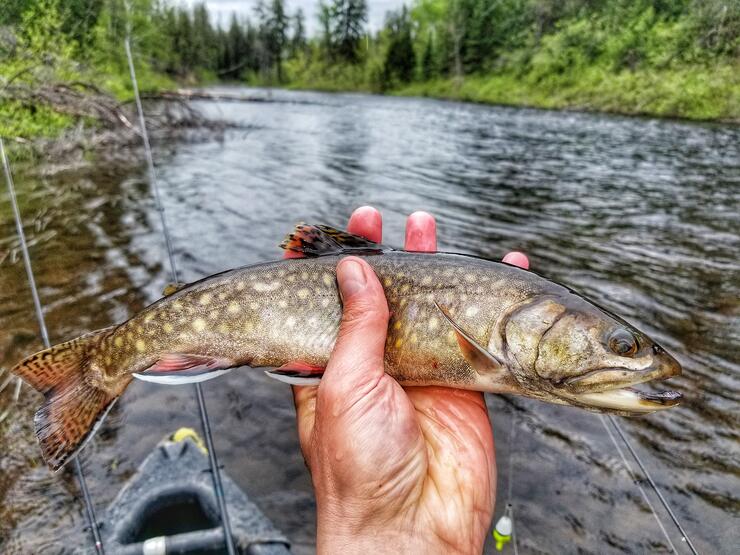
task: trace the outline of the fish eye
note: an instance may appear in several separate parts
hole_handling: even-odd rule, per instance
[[[633,334],[624,329],[617,329],[610,335],[608,342],[609,348],[616,354],[621,356],[630,357],[637,353],[639,347],[637,340]]]

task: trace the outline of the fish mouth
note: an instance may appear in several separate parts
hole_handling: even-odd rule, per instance
[[[596,392],[575,394],[567,396],[583,406],[629,414],[645,414],[667,409],[678,405],[682,398],[682,394],[676,391],[647,392],[630,386]]]
[[[584,407],[607,412],[615,412],[625,415],[647,414],[676,406],[681,402],[682,394],[671,390],[658,392],[642,390],[636,386],[647,384],[653,385],[657,381],[662,381],[681,374],[681,367],[676,360],[668,356],[640,372],[632,372],[626,383],[624,377],[619,384],[616,376],[624,376],[624,369],[608,368],[590,372],[584,377],[573,379],[569,385],[577,390],[572,392],[560,391],[558,395],[569,401]],[[600,384],[590,383],[590,387],[584,382],[595,382],[597,377],[604,379]]]

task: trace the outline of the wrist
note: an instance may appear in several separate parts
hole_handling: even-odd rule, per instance
[[[443,555],[481,553],[472,544],[461,547],[438,536],[435,530],[423,527],[419,522],[406,520],[399,514],[392,515],[384,514],[381,507],[373,511],[363,510],[369,507],[353,507],[349,510],[333,510],[323,511],[320,503],[317,512],[317,555],[341,555],[365,555],[369,553],[391,553],[395,554],[408,553],[422,553],[430,555]],[[345,503],[342,509],[348,509]]]
[[[389,553],[397,554],[404,553],[445,554],[449,555],[450,551],[442,544],[425,538],[422,531],[418,531],[366,529],[356,534],[339,533],[323,530],[319,527],[317,531],[317,555],[332,555],[336,554],[349,555],[365,555],[369,553]]]

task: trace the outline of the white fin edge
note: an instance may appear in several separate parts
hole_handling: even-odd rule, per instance
[[[303,377],[282,375],[266,369],[265,374],[269,377],[281,382],[293,385],[304,386],[318,386],[322,378],[318,377]]]
[[[166,385],[180,385],[198,383],[213,379],[231,371],[232,367],[227,369],[213,370],[195,375],[176,375],[178,373],[154,375],[156,374],[134,373],[131,375],[142,381]]]

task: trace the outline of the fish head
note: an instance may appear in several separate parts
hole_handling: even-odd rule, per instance
[[[660,393],[640,391],[635,385],[666,379],[681,374],[681,366],[673,357],[646,335],[623,320],[573,294],[540,298],[521,307],[509,315],[502,329],[503,343],[515,361],[511,368],[522,388],[537,393],[539,398],[549,397],[553,401],[601,411],[632,415],[647,413],[677,405],[682,395],[672,391]]]

